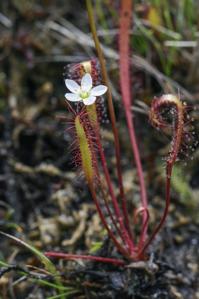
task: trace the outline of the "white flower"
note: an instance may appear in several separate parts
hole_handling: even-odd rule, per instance
[[[80,87],[78,83],[73,80],[67,79],[65,81],[66,87],[72,92],[70,93],[66,93],[65,96],[68,101],[76,102],[83,101],[84,105],[89,105],[93,104],[96,100],[97,97],[102,95],[107,92],[107,87],[104,85],[100,85],[93,87],[92,86],[92,78],[90,74],[86,73],[82,78],[81,82],[81,86]]]

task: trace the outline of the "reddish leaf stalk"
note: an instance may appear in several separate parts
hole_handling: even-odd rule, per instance
[[[119,205],[115,196],[110,176],[106,161],[106,160],[101,142],[100,129],[96,114],[96,107],[94,104],[88,113],[90,122],[93,129],[95,135],[95,139],[98,149],[100,157],[107,184],[109,192],[117,220],[120,226],[121,236],[124,241],[126,246],[128,246],[130,256],[134,251],[134,247],[133,242],[130,237],[128,231],[125,226],[124,222],[124,218],[121,212]]]
[[[74,261],[79,259],[80,260],[89,260],[101,262],[106,263],[110,263],[119,266],[124,266],[126,265],[125,261],[118,259],[102,257],[89,255],[77,255],[64,253],[56,252],[45,252],[45,255],[49,257],[64,259],[69,260],[74,260]]]
[[[110,237],[114,243],[116,247],[121,254],[126,257],[129,257],[128,248],[123,248],[119,242],[117,240],[112,231],[109,227],[105,218],[102,212],[99,204],[97,198],[96,194],[95,189],[92,183],[89,183],[89,188],[91,192],[93,200],[94,200],[97,210],[102,222],[108,233]],[[126,244],[128,244],[127,241]]]
[[[132,0],[121,0],[120,18],[119,39],[119,50],[120,58],[119,62],[120,66],[120,83],[123,103],[124,105],[126,118],[129,132],[130,140],[134,156],[136,166],[140,185],[141,197],[142,205],[145,211],[148,207],[146,190],[144,181],[144,177],[139,151],[135,134],[134,124],[132,118],[133,118],[131,110],[132,100],[131,85],[130,76],[129,47],[129,32],[131,28],[132,20]],[[143,212],[143,219],[142,221],[144,229],[140,238],[141,239],[141,243],[145,240],[148,226],[147,218],[147,214]],[[128,215],[125,202],[123,202],[124,207],[123,208],[125,212],[126,218]]]
[[[75,128],[77,139],[77,147],[79,151],[79,158],[82,169],[86,179],[94,201],[99,215],[102,222],[109,235],[119,252],[121,252],[124,256],[128,256],[128,248],[123,248],[117,240],[111,228],[110,228],[98,201],[95,189],[96,184],[97,180],[99,183],[100,177],[97,162],[96,154],[94,149],[95,143],[99,144],[99,136],[96,134],[93,136],[92,128],[94,120],[95,119],[97,126],[97,118],[93,118],[85,112],[81,112],[76,114],[74,118]],[[128,244],[126,235],[121,231],[120,237],[124,240],[125,245]],[[112,219],[113,219],[110,209],[105,205]],[[122,228],[122,221],[120,221],[121,226]],[[93,113],[96,110],[92,110]],[[92,126],[90,122],[90,121],[92,121]],[[95,129],[96,132],[98,131]]]
[[[109,225],[107,221],[106,217],[102,211],[96,193],[96,189],[98,185],[101,185],[99,171],[98,167],[95,146],[96,148],[96,138],[97,140],[101,137],[98,133],[97,135],[98,129],[94,128],[99,126],[96,115],[96,108],[94,105],[88,113],[84,109],[79,112],[75,112],[69,104],[68,106],[69,110],[74,114],[70,122],[74,130],[74,134],[76,138],[75,142],[76,146],[76,151],[77,153],[75,159],[77,159],[77,163],[81,167],[88,185],[97,209],[100,218],[104,227],[107,231],[108,235],[115,245],[118,250],[123,256],[128,257],[129,255],[128,241],[127,239],[128,237],[122,229],[119,229],[117,224],[114,219],[113,215],[107,202],[104,197],[105,206],[112,221],[112,223],[115,227],[118,233],[117,237],[121,237],[125,245],[121,245],[117,239],[113,230]],[[121,218],[120,222],[122,228],[126,229],[125,228]],[[100,143],[98,140],[97,145]],[[103,187],[101,191],[103,192]],[[96,132],[96,134],[93,133]]]
[[[171,149],[168,157],[166,163],[166,180],[165,203],[165,208],[161,219],[159,223],[155,228],[152,234],[143,247],[140,253],[142,255],[146,250],[153,240],[164,224],[168,214],[170,202],[170,196],[171,180],[172,170],[182,146],[185,132],[185,124],[186,108],[178,97],[170,94],[167,94],[153,100],[150,112],[150,119],[152,124],[157,128],[163,129],[164,128],[169,127],[173,128],[173,136]],[[166,107],[170,107],[175,109],[172,114],[173,118],[172,126],[166,122],[163,118],[160,113],[162,109]]]
[[[96,128],[96,132],[97,136],[96,140],[98,147],[100,157],[102,165],[107,183],[112,201],[116,216],[117,216],[117,219],[120,225],[120,227],[123,237],[128,245],[129,247],[129,252],[132,253],[134,252],[134,245],[132,239],[131,239],[129,234],[125,227],[124,222],[124,218],[121,214],[121,212],[116,198],[114,194],[113,188],[109,173],[105,157],[102,145],[100,139],[100,137],[99,128]]]
[[[115,209],[115,205],[113,203],[114,212],[112,212],[109,206],[110,204],[108,201],[108,195],[105,194],[104,187],[102,184],[100,177],[99,175],[98,181],[100,188],[101,186],[101,191],[105,206],[106,209],[114,227],[118,234],[118,235],[124,243],[125,246],[130,243],[129,250],[129,252],[133,251],[133,242],[131,243],[127,232],[125,230],[123,223],[122,224],[122,229],[121,226],[121,222],[118,223],[118,219],[117,214]],[[111,198],[112,203],[115,202],[115,197]],[[109,195],[111,196],[110,193],[109,191]],[[116,204],[117,206],[117,202],[116,200]],[[118,226],[119,223],[119,228]],[[111,187],[112,189],[112,186]]]
[[[152,234],[150,237],[141,249],[141,250],[138,254],[138,256],[143,256],[145,251],[152,242],[164,224],[168,214],[170,203],[170,190],[171,180],[172,170],[173,166],[169,165],[171,166],[167,166],[166,173],[166,183],[165,200],[165,208],[161,219],[159,223],[152,233]]]
[[[118,235],[124,243],[125,245],[126,243],[125,239],[121,230],[118,226],[118,223],[116,221],[115,216],[111,210],[109,206],[108,197],[105,193],[104,189],[104,185],[103,187],[101,180],[99,178],[99,185],[100,185],[103,198],[106,209],[108,213],[108,215],[110,218],[112,222],[113,226],[117,232],[118,234]]]

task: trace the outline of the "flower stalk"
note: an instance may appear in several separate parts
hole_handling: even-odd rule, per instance
[[[136,138],[132,112],[131,105],[132,107],[132,96],[130,76],[130,66],[129,57],[130,53],[129,44],[129,32],[131,28],[132,20],[132,0],[125,0],[121,2],[120,18],[119,35],[119,53],[120,57],[119,61],[120,71],[120,83],[121,89],[122,99],[124,106],[126,118],[132,149],[137,170],[140,187],[142,206],[146,212],[148,208],[147,195],[145,186],[144,177],[140,156]],[[145,211],[142,215],[142,224],[144,228],[141,237],[141,243],[143,243],[146,238],[147,228],[148,227],[147,222],[148,217]],[[125,216],[128,220],[128,215],[125,202],[123,202],[125,214]]]
[[[91,30],[97,54],[100,64],[103,81],[108,88],[107,93],[107,97],[109,113],[112,127],[112,133],[113,131],[115,149],[116,161],[117,171],[118,177],[118,181],[120,192],[120,197],[123,202],[123,206],[125,206],[126,199],[125,197],[123,183],[121,165],[121,158],[120,145],[118,131],[116,123],[116,118],[113,103],[111,89],[106,68],[104,56],[102,51],[97,33],[94,16],[92,2],[91,0],[86,0],[87,14],[88,12],[88,18]],[[126,228],[130,231],[128,224],[129,223],[126,223],[128,227]],[[126,216],[125,219],[129,219]]]

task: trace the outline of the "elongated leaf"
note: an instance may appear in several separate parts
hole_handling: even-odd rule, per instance
[[[20,245],[24,246],[26,248],[31,251],[34,255],[36,255],[39,259],[44,265],[47,271],[48,271],[53,274],[57,274],[56,268],[55,267],[51,261],[41,252],[37,249],[31,245],[14,236],[11,235],[0,231],[0,234],[13,240]]]

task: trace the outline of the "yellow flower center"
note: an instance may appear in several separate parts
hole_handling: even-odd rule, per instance
[[[80,96],[82,99],[85,99],[89,97],[89,92],[83,91],[81,91]]]

